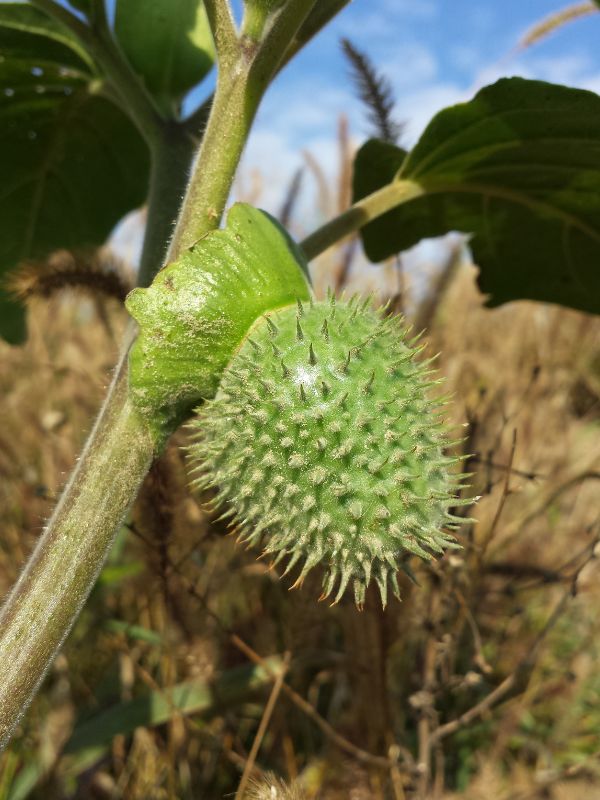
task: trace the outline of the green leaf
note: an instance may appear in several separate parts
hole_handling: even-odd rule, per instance
[[[131,624],[122,620],[112,619],[106,622],[104,627],[110,632],[122,634],[130,638],[145,642],[152,645],[159,646],[164,643],[163,638],[160,634],[155,631],[149,629],[142,626]]]
[[[128,562],[120,564],[109,564],[103,568],[97,581],[95,589],[110,587],[128,578],[133,577],[139,574],[143,571],[143,563],[136,561],[134,562]]]
[[[371,260],[380,261],[429,237],[439,236],[454,230],[472,234],[471,246],[479,271],[480,290],[490,295],[488,302],[492,307],[515,299],[531,299],[556,303],[600,314],[600,97],[591,92],[517,78],[504,79],[480,91],[472,101],[443,110],[433,120],[410,155],[381,142],[369,141],[359,152],[355,163],[354,194],[358,199],[396,178],[415,182],[425,190],[425,195],[400,206],[366,226],[362,233],[366,253]]]
[[[149,160],[146,144],[129,119],[113,104],[98,94],[95,79],[76,53],[57,38],[35,33],[6,24],[7,10],[0,5],[0,49],[3,55],[0,66],[0,173],[2,180],[0,199],[0,333],[13,342],[18,341],[23,332],[22,314],[2,290],[3,275],[23,259],[43,258],[55,249],[95,247],[104,242],[114,226],[124,215],[144,202],[148,184]],[[26,16],[20,4],[7,4],[21,24]]]
[[[9,344],[16,344],[22,342],[26,334],[26,328],[23,307],[15,302],[0,288],[0,334]]]
[[[211,34],[202,0],[117,0],[115,30],[118,39],[132,66],[140,74],[149,90],[165,110],[172,111],[183,95],[201,81],[213,66],[215,53]]]
[[[6,57],[8,52],[12,58],[19,57],[32,58],[32,66],[38,65],[38,59],[76,68],[83,68],[92,74],[93,70],[91,58],[79,40],[68,28],[31,5],[24,3],[0,2],[0,42],[2,46],[2,54]]]

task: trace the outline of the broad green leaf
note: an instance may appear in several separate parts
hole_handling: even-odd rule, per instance
[[[3,276],[23,259],[42,258],[55,249],[93,247],[103,243],[116,223],[127,213],[143,203],[147,190],[149,162],[146,144],[128,118],[110,102],[96,93],[94,79],[76,53],[56,39],[0,24],[0,87],[0,174],[2,178],[0,194],[0,331],[10,342],[18,341],[23,329],[22,316],[2,289]]]
[[[397,177],[419,183],[426,196],[407,202],[366,226],[362,234],[366,253],[371,260],[380,261],[425,239],[455,230],[473,235],[470,242],[476,264],[480,267],[479,283],[491,306],[518,299],[532,299],[560,304],[600,314],[600,97],[591,92],[517,78],[504,79],[480,91],[472,101],[443,110],[432,121],[409,156],[381,142],[369,141],[357,155],[353,191],[358,199]]]
[[[163,108],[172,112],[183,95],[201,81],[213,66],[215,53],[211,34],[202,0],[117,0],[115,22],[115,32],[130,62],[143,79],[147,87]]]
[[[91,58],[77,37],[66,27],[36,8],[26,3],[10,2],[0,2],[0,43],[3,56],[18,57],[33,57],[32,67],[41,66],[37,61],[50,61],[56,64],[93,71]]]

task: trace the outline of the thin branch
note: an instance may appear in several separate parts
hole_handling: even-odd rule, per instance
[[[494,536],[508,496],[510,492],[510,478],[516,449],[517,433],[516,429],[513,429],[511,449],[501,495],[495,515],[488,531],[481,546],[478,556],[479,566],[483,561],[487,550]]]
[[[218,60],[220,65],[234,60],[239,50],[238,36],[229,0],[205,0],[204,5],[216,48]]]
[[[489,559],[492,560],[500,546],[504,548],[511,542],[518,538],[530,523],[547,509],[553,506],[562,495],[580,484],[589,480],[600,481],[600,471],[595,469],[590,469],[582,472],[572,477],[554,489],[549,495],[543,496],[541,502],[537,504],[535,508],[527,513],[518,523],[514,529],[511,525],[511,531],[509,535],[505,535],[502,543],[496,546],[490,553]]]
[[[390,748],[390,752],[394,753],[394,757],[387,758],[370,753],[357,746],[341,735],[315,710],[313,706],[287,684],[284,679],[280,690],[307,716],[319,727],[323,734],[333,742],[338,748],[354,757],[358,761],[378,768],[388,770],[397,765],[397,758],[402,758],[411,769],[415,766],[409,751],[396,744]],[[181,579],[189,595],[201,604],[206,614],[210,617],[229,639],[233,645],[252,661],[263,668],[275,682],[279,675],[271,667],[268,661],[262,657],[243,640],[223,623],[217,614],[209,608],[206,598],[197,590],[195,585],[182,570],[180,566],[167,556],[169,568]],[[129,529],[148,546],[156,547],[155,543],[149,542],[133,524],[127,524]]]
[[[390,759],[370,753],[355,745],[337,732],[334,727],[317,712],[312,705],[287,684],[283,681],[282,690],[297,707],[317,725],[325,736],[329,739],[340,749],[354,757],[357,761],[381,769],[388,770],[396,763]],[[268,663],[260,656],[246,643],[235,634],[230,634],[230,639],[235,646],[248,656],[250,660],[261,666],[276,680],[276,675]]]
[[[280,222],[284,227],[288,227],[292,218],[293,213],[300,191],[304,174],[304,167],[299,167],[294,174],[288,188],[280,210],[278,214],[278,218]]]
[[[313,259],[344,238],[386,212],[405,202],[412,200],[424,194],[423,188],[418,184],[409,180],[396,180],[357,202],[342,214],[327,223],[302,241],[300,245],[308,260]]]
[[[445,262],[428,294],[419,306],[414,323],[415,330],[422,330],[430,328],[442,303],[447,295],[449,289],[463,261],[463,241],[451,244]]]
[[[547,475],[533,471],[524,470],[513,467],[509,469],[508,465],[494,462],[476,453],[470,459],[475,463],[479,463],[486,467],[503,472],[509,470],[511,474],[524,478],[530,481],[541,479],[547,479]]]
[[[256,734],[235,796],[236,800],[243,800],[246,787],[254,769],[256,758],[268,727],[273,712],[282,687],[285,676],[289,668],[291,655],[288,650],[284,655],[282,668],[275,681],[263,714]]]
[[[542,645],[548,634],[554,627],[564,612],[569,602],[577,593],[578,581],[582,571],[595,556],[595,551],[599,540],[597,539],[584,550],[586,556],[571,578],[570,584],[543,627],[523,658],[519,662],[515,670],[482,700],[455,720],[439,727],[432,733],[430,741],[432,745],[469,724],[489,711],[496,705],[505,699],[513,690],[517,690],[528,680],[535,665]]]

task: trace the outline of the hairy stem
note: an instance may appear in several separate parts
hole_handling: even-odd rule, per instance
[[[204,5],[211,29],[217,52],[220,67],[225,66],[225,63],[234,59],[237,53],[238,42],[236,29],[229,0],[205,0]]]
[[[178,252],[190,247],[201,237],[219,224],[231,187],[234,175],[257,107],[247,102],[246,93],[246,83],[242,76],[232,78],[220,78],[217,87],[208,123],[194,167],[182,208],[170,247],[168,260],[174,260]]]
[[[44,534],[0,613],[0,647],[2,670],[0,685],[0,749],[5,745],[75,620],[94,583],[117,531],[151,463],[154,453],[154,442],[147,425],[132,407],[127,397],[126,361],[124,357],[116,373],[111,390],[82,455]]]
[[[346,6],[352,1],[350,0],[318,0],[312,10],[298,30],[288,49],[284,61],[286,63],[301,49]]]
[[[262,41],[245,46],[243,42],[237,43],[237,55],[234,61],[231,56],[231,36],[214,36],[222,48],[218,53],[220,67],[217,87],[205,132],[170,248],[169,259],[172,260],[176,252],[190,247],[205,234],[218,225],[231,190],[232,181],[254,118],[265,90],[284,59],[287,48],[314,4],[315,0],[289,0],[274,17],[271,27]],[[212,24],[219,22],[215,12],[214,21],[209,14]]]
[[[357,202],[346,211],[323,226],[303,240],[300,244],[307,258],[311,260],[342,239],[393,208],[403,203],[416,198],[424,194],[424,190],[419,184],[406,180],[397,180]]]
[[[160,144],[156,146],[151,154],[152,161],[146,223],[146,229],[137,280],[138,286],[148,286],[163,264],[188,181],[195,148],[194,139],[181,124],[167,124],[162,133]]]

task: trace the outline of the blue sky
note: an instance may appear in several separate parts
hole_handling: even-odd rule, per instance
[[[309,149],[334,179],[336,161],[336,125],[340,114],[347,114],[353,141],[358,145],[369,133],[363,107],[356,100],[339,44],[340,37],[348,37],[366,53],[391,82],[397,99],[399,118],[407,123],[404,144],[412,145],[431,117],[441,108],[470,98],[477,89],[503,75],[518,75],[592,89],[600,93],[600,12],[568,24],[531,49],[519,52],[517,45],[524,32],[541,19],[569,4],[569,0],[355,0],[280,74],[261,107],[243,163],[242,177],[260,169],[265,187],[259,203],[275,211],[291,175],[302,162],[302,150]]]

